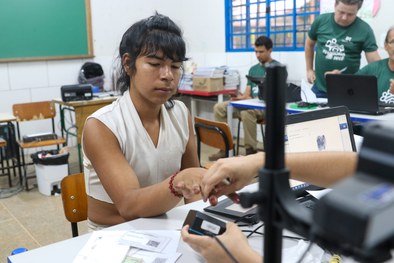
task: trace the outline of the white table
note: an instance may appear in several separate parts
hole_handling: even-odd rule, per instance
[[[11,263],[29,263],[33,262],[46,263],[68,263],[72,262],[82,248],[90,238],[91,233],[73,238],[15,255],[10,257]],[[143,218],[124,223],[109,228],[106,230],[180,230],[183,224],[185,218],[190,209],[201,210],[209,204],[198,201],[187,205],[176,207],[165,214],[161,216],[153,218]],[[185,263],[202,262],[201,258],[186,244],[181,239],[178,248],[178,252],[182,253],[181,257],[178,259],[177,263]],[[254,249],[262,254],[263,246],[263,238],[256,234],[248,239],[249,243]],[[297,246],[297,241],[289,239],[283,239],[283,249]],[[256,191],[259,184],[255,183],[244,188],[242,191]],[[351,259],[346,259],[342,258],[342,263],[350,263],[355,262]],[[283,235],[295,235],[284,229]],[[288,263],[293,263],[295,259],[293,257],[291,261],[281,261]],[[250,229],[254,229],[259,225],[255,225]],[[388,262],[393,263],[394,259]],[[312,250],[317,248],[312,246]]]
[[[254,99],[242,100],[236,101],[232,101],[228,104],[227,117],[227,121],[231,129],[233,126],[233,117],[232,119],[234,108],[245,109],[252,109],[265,110],[266,106],[264,102],[256,98]],[[351,116],[352,121],[359,122],[382,121],[394,121],[394,113],[392,113],[381,115],[370,115],[362,114],[350,113],[350,118]],[[308,111],[310,111],[311,109],[296,109],[289,107],[294,103],[286,103],[286,111],[289,113],[298,113]],[[323,108],[312,109],[313,110],[324,109],[326,107],[321,107]]]
[[[72,262],[79,252],[89,239],[91,235],[91,233],[90,233],[35,249],[9,257],[12,263],[30,263],[34,262],[45,263],[68,263]],[[176,207],[165,214],[154,218],[143,218],[124,223],[108,228],[108,230],[181,230],[185,218],[190,209],[201,210],[209,204],[199,201],[190,204]],[[197,254],[186,244],[180,241],[178,251],[182,253],[182,255],[177,262],[186,263],[199,262]],[[250,239],[256,249],[262,250],[262,240],[261,236],[257,235],[251,239]],[[244,188],[251,191],[257,189],[257,183]]]

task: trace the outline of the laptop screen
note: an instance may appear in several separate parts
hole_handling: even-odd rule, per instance
[[[346,107],[341,106],[341,107],[330,108],[288,115],[286,121],[287,122],[285,132],[285,152],[307,152],[330,151],[356,151],[356,149],[350,117]],[[303,190],[311,186],[303,182],[298,181],[291,179],[290,184],[293,190]]]
[[[343,105],[347,107],[351,112],[367,114],[378,115],[389,112],[390,111],[379,107],[378,91],[377,80],[376,76],[370,75],[334,74],[327,74],[326,77],[328,105],[331,107]]]
[[[338,115],[316,116],[314,115],[322,113],[315,111],[314,114],[307,114],[310,116],[302,116],[302,118],[295,118],[295,116],[289,116],[292,123],[288,123],[286,126],[285,141],[285,152],[303,152],[326,151],[354,151],[354,142],[353,135],[351,131],[351,125],[348,120],[348,116],[344,113]]]

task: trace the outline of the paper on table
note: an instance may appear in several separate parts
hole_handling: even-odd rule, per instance
[[[135,231],[129,231],[122,235],[119,241],[121,245],[122,244],[130,246],[130,247],[142,249],[154,252],[162,252],[162,250],[166,247],[167,243],[172,239],[170,238],[158,235],[154,233],[143,232]]]
[[[295,258],[297,260],[301,257],[303,252],[308,248],[309,243],[302,240],[300,240],[297,244],[297,245],[292,247],[286,248],[283,249],[282,254],[282,261],[286,263],[294,262]],[[318,263],[323,262],[322,260],[324,256],[324,250],[317,246],[313,246],[307,253],[304,258],[302,262],[314,263]]]
[[[155,262],[149,259],[166,259],[165,263],[172,263],[176,261],[181,254],[180,253],[176,253],[180,239],[180,235],[179,231],[169,231],[165,230],[161,231],[140,231],[139,233],[155,234],[157,236],[165,237],[165,239],[170,239],[166,246],[162,249],[162,253],[155,253],[150,251],[146,251],[138,249],[130,248],[129,244],[121,244],[120,241],[121,237],[125,235],[129,231],[111,231],[105,230],[93,232],[88,241],[78,254],[72,263],[102,263],[106,262],[117,263],[140,262],[135,260],[140,258],[144,262]],[[129,254],[129,250],[132,255],[131,257],[127,257]]]
[[[134,248],[131,248],[129,252],[126,257],[122,263],[154,263],[158,262],[175,263],[177,260],[181,255],[181,253],[157,253],[143,250]]]
[[[315,94],[311,89],[312,88],[312,84],[308,83],[307,81],[303,79],[301,82],[301,97],[304,102],[313,103],[327,103],[327,99],[325,98],[317,98]]]
[[[107,263],[105,262],[121,263],[127,254],[129,250],[129,245],[121,245],[118,241],[121,235],[127,231],[97,231],[92,233],[92,235],[88,241],[82,249],[72,263]]]

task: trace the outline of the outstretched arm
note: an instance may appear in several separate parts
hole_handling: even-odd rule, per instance
[[[292,178],[298,180],[325,187],[329,187],[340,180],[352,175],[355,172],[357,163],[357,154],[353,152],[312,152],[308,153],[287,153],[285,159],[287,167],[290,171]],[[252,155],[220,159],[211,167],[203,177],[201,189],[204,201],[213,196],[216,197],[223,195],[227,195],[242,188],[249,183],[254,177],[258,175],[258,171],[263,167],[266,155],[262,152]],[[222,181],[226,179],[231,183],[227,184]]]

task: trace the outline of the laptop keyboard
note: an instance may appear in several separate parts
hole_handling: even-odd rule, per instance
[[[316,202],[311,200],[308,200],[302,203],[301,204],[307,208],[312,209],[314,209]]]
[[[309,209],[314,209],[315,205],[317,201],[317,199],[311,195],[309,194],[306,195],[297,199],[298,202],[303,206]]]

